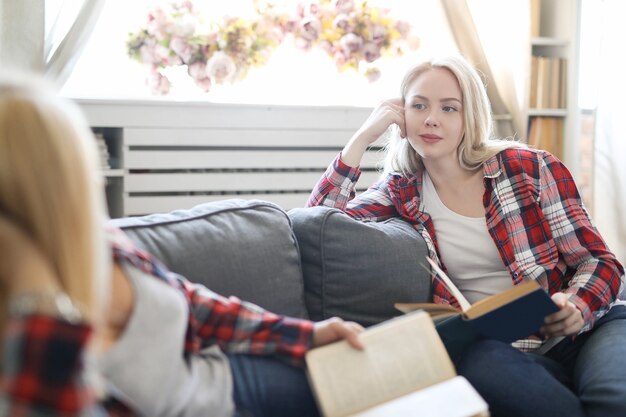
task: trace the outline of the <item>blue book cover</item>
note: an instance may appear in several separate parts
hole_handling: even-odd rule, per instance
[[[493,295],[471,305],[463,296],[441,269],[429,259],[434,271],[457,299],[463,309],[458,309],[450,305],[427,303],[398,303],[394,306],[401,311],[406,312],[422,309],[429,312],[434,321],[438,331],[451,356],[463,350],[466,345],[479,337],[494,339],[507,343],[526,338],[536,333],[544,323],[546,316],[558,311],[558,307],[542,287],[535,281],[527,281],[501,293]]]

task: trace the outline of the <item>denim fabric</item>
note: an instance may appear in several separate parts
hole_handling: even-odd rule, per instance
[[[234,417],[319,417],[319,413],[305,373],[304,369],[291,366],[271,357],[244,355],[228,354],[233,377],[234,391],[234,398],[236,410]]]
[[[579,416],[596,417],[626,417],[626,306],[614,306],[610,312],[597,322],[593,330],[572,340],[568,338],[556,346],[543,357],[523,353],[506,344],[492,340],[479,340],[470,346],[463,356],[454,358],[458,373],[466,377],[489,404],[492,417],[506,416],[511,417],[525,416],[540,417],[575,417]]]

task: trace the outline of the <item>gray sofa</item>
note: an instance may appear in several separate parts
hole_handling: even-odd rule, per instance
[[[233,199],[202,204],[191,209],[138,217],[111,220],[139,245],[163,261],[170,269],[223,295],[233,295],[278,313],[315,320],[337,316],[369,326],[399,314],[393,307],[394,302],[425,302],[430,300],[430,278],[420,265],[426,254],[426,248],[422,238],[407,222],[397,219],[379,223],[356,221],[338,210],[324,207],[294,209],[286,212],[276,205],[266,201]]]

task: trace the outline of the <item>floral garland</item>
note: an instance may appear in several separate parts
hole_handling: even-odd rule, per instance
[[[163,95],[168,93],[172,84],[163,71],[167,68],[185,65],[188,73],[199,88],[206,92],[210,91],[212,85],[225,83],[243,79],[251,68],[265,64],[275,49],[289,37],[293,38],[297,46],[303,49],[321,48],[333,59],[339,71],[353,69],[365,75],[369,81],[377,80],[381,72],[372,64],[384,55],[395,56],[403,54],[406,48],[410,28],[407,23],[386,17],[386,10],[368,6],[367,0],[316,0],[297,3],[294,13],[279,13],[270,3],[258,8],[255,20],[228,17],[219,23],[205,21],[194,8],[192,0],[171,3],[167,8],[157,7],[149,13],[147,23],[135,33],[129,34],[127,45],[129,56],[147,66],[149,70],[147,81],[153,93]]]
[[[287,31],[294,35],[297,44],[300,48],[307,49],[318,47],[325,51],[334,61],[339,71],[351,69],[361,72],[372,82],[379,78],[380,72],[375,66],[369,65],[379,59],[382,55],[395,56],[402,55],[405,47],[403,43],[408,37],[410,26],[405,21],[396,21],[386,16],[386,10],[368,6],[367,1],[341,0],[318,0],[299,4],[294,18],[288,20]]]

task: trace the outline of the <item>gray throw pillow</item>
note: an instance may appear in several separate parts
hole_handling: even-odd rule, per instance
[[[297,244],[291,226],[290,219],[282,209],[273,203],[256,200],[232,199],[202,204],[188,210],[180,210],[169,213],[110,220],[114,225],[121,228],[133,241],[165,263],[168,268],[194,282],[202,284],[214,291],[225,296],[234,295],[244,300],[255,303],[273,312],[303,318],[308,318],[303,298],[303,281]]]
[[[408,222],[396,218],[378,223],[355,220],[339,210],[325,207],[291,209],[288,213],[291,218],[300,249],[304,279],[306,305],[311,319],[320,320],[335,316],[358,322],[366,326],[375,324],[401,314],[394,307],[395,302],[427,302],[431,300],[431,289],[430,274],[419,265],[426,262],[427,249],[423,239]]]

